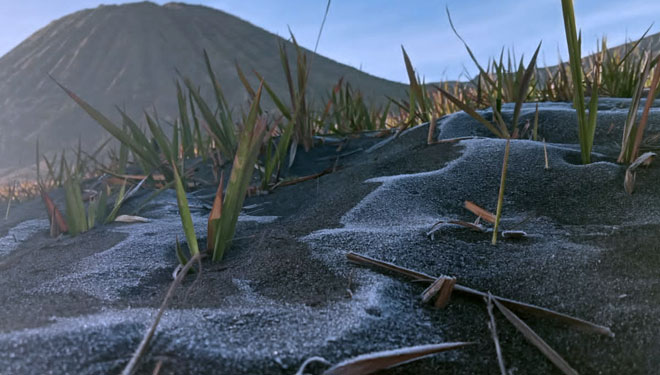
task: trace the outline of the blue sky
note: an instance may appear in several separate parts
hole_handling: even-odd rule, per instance
[[[448,5],[458,30],[466,40],[481,62],[486,62],[488,57],[498,55],[502,47],[513,47],[517,54],[531,55],[539,41],[544,40],[539,63],[556,64],[559,49],[566,58],[565,40],[560,0],[448,0],[444,1],[424,0],[333,0],[318,51],[323,55],[381,77],[399,81],[407,81],[399,46],[404,45],[418,71],[429,81],[456,79],[465,69],[472,74],[475,70],[465,50],[450,29],[444,9]],[[578,27],[582,29],[584,53],[596,50],[596,39],[606,35],[611,46],[621,43],[627,38],[638,38],[653,21],[660,21],[660,1],[636,0],[575,0]],[[288,36],[287,27],[291,28],[302,45],[312,50],[327,0],[198,0],[190,2],[205,5],[228,12],[276,34]],[[0,55],[4,54],[34,32],[49,22],[79,9],[93,7],[106,2],[94,0],[0,0]],[[651,34],[660,31],[659,24],[652,27]],[[162,4],[168,1],[155,1]]]

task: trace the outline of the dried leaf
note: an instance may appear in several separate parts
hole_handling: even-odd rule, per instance
[[[427,138],[427,145],[430,145],[434,143],[434,136],[435,130],[437,123],[436,113],[435,111],[431,111],[431,119],[429,123]]]
[[[570,375],[578,375],[578,372],[574,369],[553,349],[524,322],[495,298],[491,298],[494,303],[502,313],[530,343],[536,347],[556,366],[565,374]]]
[[[636,173],[631,171],[630,169],[627,169],[625,173],[624,182],[624,189],[628,194],[632,194],[634,190],[634,188]]]
[[[630,164],[626,171],[624,181],[624,188],[627,193],[632,194],[634,190],[635,181],[636,175],[636,171],[639,167],[644,166],[649,166],[652,162],[656,156],[656,153],[650,152],[646,152],[637,158],[634,162]]]
[[[476,215],[489,222],[493,224],[497,221],[495,215],[488,211],[480,207],[474,203],[470,201],[465,201],[465,208],[467,209]]]
[[[44,203],[46,207],[48,213],[48,217],[50,221],[50,236],[55,237],[62,233],[68,232],[68,226],[61,212],[54,203],[46,191],[42,187],[41,192],[41,196]]]
[[[468,342],[455,342],[449,343],[416,346],[387,351],[377,352],[361,355],[338,364],[325,371],[322,375],[364,375],[373,373],[377,371],[390,368],[440,352],[457,349],[472,344]]]
[[[118,215],[114,220],[115,222],[128,223],[148,223],[150,220],[146,218],[140,216],[126,215]]]
[[[628,168],[628,170],[633,171],[642,166],[649,166],[657,155],[656,153],[652,152],[647,152],[639,156],[633,163],[632,162]]]

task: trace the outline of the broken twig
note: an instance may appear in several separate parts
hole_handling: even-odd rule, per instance
[[[550,318],[575,327],[584,331],[614,337],[614,335],[608,327],[603,326],[538,306],[493,295],[493,299],[512,309],[522,313],[526,313],[537,317],[546,318]],[[355,253],[350,252],[346,255],[349,261],[362,265],[366,265],[388,270],[398,274],[406,276],[413,279],[413,281],[432,282],[437,278],[424,273],[398,266],[392,263],[386,262]],[[487,298],[489,294],[458,284],[454,285],[454,291],[459,292],[472,297]]]
[[[493,224],[496,222],[496,216],[490,212],[482,208],[474,203],[470,201],[465,201],[465,208],[470,211],[474,214],[489,222]]]

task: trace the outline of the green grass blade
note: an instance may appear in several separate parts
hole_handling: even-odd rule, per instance
[[[475,64],[485,80],[492,86],[495,88],[496,84],[493,80],[478,62],[472,51],[464,40],[457,31],[452,21],[448,7],[446,5],[446,11],[450,25],[454,33],[463,44],[472,60]]]
[[[271,177],[277,168],[279,172],[286,157],[287,152],[290,146],[295,126],[294,122],[291,121],[285,126],[284,130],[280,136],[276,149],[275,154],[268,159],[265,166],[264,178],[262,182],[262,189],[268,189]]]
[[[179,81],[177,79],[176,83],[177,97],[177,101],[179,109],[179,116],[181,127],[181,144],[183,148],[184,157],[190,158],[194,157],[194,143],[192,126],[191,126],[188,115],[188,105],[186,97],[181,88]]]
[[[499,189],[497,207],[492,239],[492,244],[496,245],[497,241],[498,231],[502,212],[503,204],[503,200],[505,188],[509,157],[510,147],[510,139],[506,139],[505,151],[502,168],[500,185]]]
[[[171,160],[171,163],[174,175],[174,181],[176,192],[178,208],[183,228],[190,251],[191,255],[194,256],[199,253],[199,249],[197,240],[188,202],[182,180],[178,172],[177,166],[174,160]]]
[[[124,179],[122,186],[121,186],[112,209],[110,213],[105,219],[105,223],[109,223],[115,220],[122,203],[123,203],[126,189],[126,185],[127,181],[125,180]]]
[[[491,123],[485,119],[480,115],[472,108],[463,102],[441,87],[435,85],[436,89],[441,92],[444,96],[446,98],[459,108],[465,112],[476,120],[483,124],[489,130],[495,135],[500,138],[505,138],[503,133],[499,130]]]
[[[236,62],[235,60],[235,66],[239,79],[248,93],[250,97],[251,100],[253,100],[256,94],[250,83],[240,67],[237,60]]]
[[[58,82],[51,75],[51,79],[75,101],[91,117],[113,136],[123,143],[129,145],[132,149],[135,152],[145,159],[149,159],[149,155],[146,155],[142,149],[133,139],[130,135],[122,131],[122,129],[115,124],[81,98]]]
[[[69,170],[68,177],[64,184],[67,222],[69,229],[69,234],[75,236],[88,230],[88,223],[82,196],[80,182]]]
[[[185,79],[184,82],[188,88],[190,93],[193,97],[202,117],[208,126],[210,131],[210,135],[214,137],[221,153],[227,160],[231,160],[234,155],[236,146],[235,127],[230,117],[221,118],[220,123],[207,103],[195,89],[189,79]],[[226,113],[222,111],[221,116]]]
[[[267,83],[261,75],[255,71],[254,73],[259,80],[263,82],[264,88],[273,102],[284,117],[290,120],[292,119],[291,112],[289,109]]]
[[[145,112],[145,118],[150,131],[162,153],[164,154],[167,160],[171,160],[175,158],[173,151],[171,148],[171,144],[161,127],[149,114]]]
[[[532,78],[536,67],[536,63],[537,57],[541,47],[541,43],[540,42],[528,66],[525,70],[517,89],[517,95],[514,109],[512,125],[514,129],[518,127],[518,121],[521,109],[523,104],[527,97],[530,84]]]

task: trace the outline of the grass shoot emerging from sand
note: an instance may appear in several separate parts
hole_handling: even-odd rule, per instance
[[[581,149],[581,157],[583,165],[591,163],[591,152],[593,145],[596,126],[600,64],[602,60],[596,62],[595,69],[595,73],[592,83],[592,88],[588,114],[585,102],[585,91],[583,81],[584,72],[583,72],[581,52],[581,35],[578,35],[573,4],[573,0],[562,0],[562,7],[566,38],[568,46],[571,75],[574,89],[573,102],[577,113],[578,123],[578,136]]]

